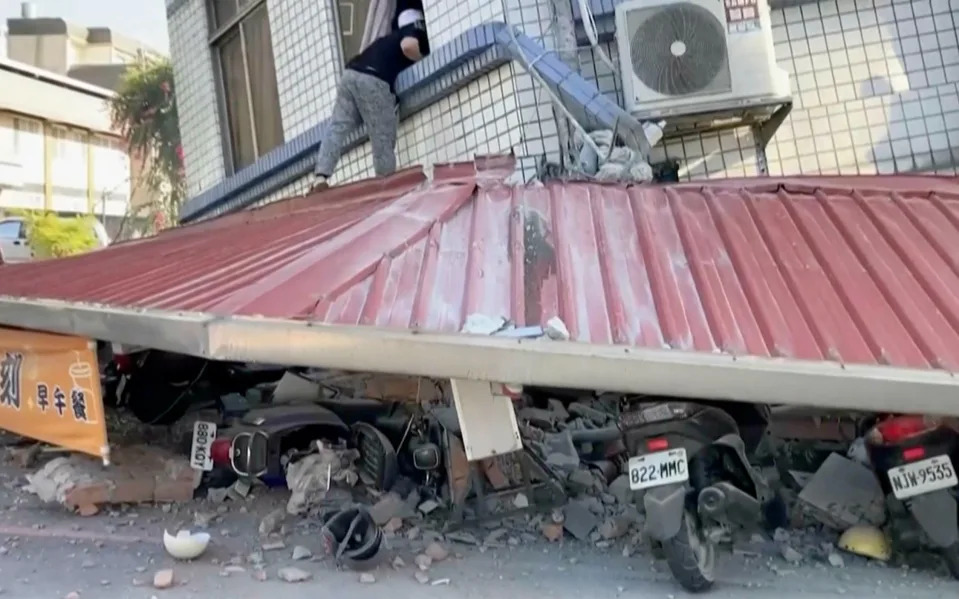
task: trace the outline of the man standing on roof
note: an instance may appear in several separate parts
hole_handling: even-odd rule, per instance
[[[430,48],[422,11],[415,11],[398,14],[397,29],[375,41],[347,64],[339,83],[334,108],[316,158],[314,190],[326,188],[340,158],[347,138],[361,125],[365,125],[371,142],[375,175],[382,176],[393,173],[396,168],[395,148],[398,123],[398,104],[394,87],[397,76],[404,70],[430,53]]]

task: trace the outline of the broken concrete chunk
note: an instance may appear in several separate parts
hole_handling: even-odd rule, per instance
[[[277,508],[266,515],[261,521],[259,525],[259,532],[261,536],[267,536],[279,532],[286,518],[286,510],[282,508]]]
[[[425,572],[419,571],[414,572],[414,578],[421,584],[426,584],[430,582],[429,576]]]
[[[611,419],[611,415],[608,413],[585,404],[580,401],[572,402],[568,407],[569,413],[583,418],[598,426],[602,426],[608,423]]]
[[[787,562],[792,563],[799,563],[802,559],[802,554],[792,547],[784,544],[780,546],[780,551],[782,556]]]
[[[798,498],[799,504],[819,521],[837,530],[844,530],[859,524],[882,525],[886,518],[885,499],[878,480],[873,472],[864,466],[833,452],[829,456],[803,489]]]
[[[281,539],[277,539],[264,542],[261,547],[263,551],[275,551],[285,549],[286,546],[284,541]]]
[[[390,519],[383,527],[384,532],[389,533],[395,533],[400,530],[403,526],[403,519],[398,517]]]
[[[478,539],[471,533],[463,531],[455,531],[445,534],[446,538],[450,541],[463,544],[478,546],[480,543]]]
[[[572,493],[576,494],[583,494],[592,488],[594,484],[594,479],[590,471],[584,468],[580,468],[572,472],[571,472],[567,480],[567,486]]]
[[[630,519],[624,516],[613,516],[605,520],[599,528],[599,532],[602,538],[606,540],[612,540],[620,538],[628,533],[632,523]]]
[[[428,555],[424,554],[418,554],[414,559],[415,564],[419,570],[424,571],[428,570],[432,564],[432,559]]]
[[[549,339],[561,341],[568,340],[570,339],[570,333],[563,320],[558,317],[551,317],[545,324],[544,331]]]
[[[402,518],[412,516],[408,506],[404,499],[397,494],[393,493],[387,493],[370,509],[370,513],[375,523],[379,526],[385,525],[391,520],[395,518]]]
[[[293,548],[292,559],[296,561],[306,560],[312,558],[313,554],[309,548],[299,545],[298,545]]]
[[[289,464],[286,469],[286,481],[291,493],[287,505],[287,512],[293,515],[302,514],[322,503],[331,489],[331,484],[336,483],[341,487],[352,487],[358,480],[358,475],[353,468],[353,463],[360,457],[356,449],[333,449],[317,441],[315,445],[316,452],[305,456]]]
[[[497,545],[504,538],[508,535],[509,531],[505,528],[499,528],[490,532],[486,537],[483,542],[484,545],[491,546]]]
[[[424,554],[429,557],[432,563],[440,562],[443,561],[449,557],[449,551],[441,543],[434,541],[429,544],[424,550]]]
[[[312,578],[312,574],[296,567],[285,567],[278,570],[278,577],[282,580],[289,583],[297,583],[304,582]]]
[[[153,586],[157,589],[167,589],[173,586],[174,582],[174,571],[171,569],[164,569],[155,573],[153,580]]]
[[[562,539],[563,535],[563,524],[550,522],[548,523],[544,523],[541,527],[541,531],[544,537],[550,542],[556,542]]]
[[[548,455],[545,462],[550,466],[558,470],[565,472],[573,472],[579,467],[580,461],[579,456],[572,456],[561,453],[555,452]]]
[[[104,469],[100,460],[78,454],[53,459],[33,474],[27,476],[28,490],[37,494],[43,501],[59,503],[72,510],[77,510],[86,515],[94,515],[100,506],[107,504],[156,502],[184,502],[192,500],[194,491],[199,483],[200,473],[190,468],[188,459],[151,446],[130,446],[117,453],[109,469]]]
[[[556,412],[544,409],[530,407],[519,410],[518,417],[522,420],[528,422],[530,425],[545,429],[551,429],[559,421],[559,417]]]
[[[631,504],[634,493],[630,488],[629,476],[624,474],[613,480],[608,487],[608,492],[613,496],[619,504],[626,505]]]
[[[590,533],[599,525],[599,519],[585,502],[581,500],[574,500],[567,505],[564,511],[564,515],[565,519],[563,525],[566,531],[579,540],[588,542]]]
[[[512,503],[515,509],[523,509],[528,508],[530,504],[527,496],[523,493],[518,493],[514,498]]]
[[[430,499],[423,502],[418,507],[419,511],[425,515],[427,515],[431,513],[440,507],[439,503],[435,501]]]
[[[376,582],[375,576],[371,573],[367,572],[364,572],[360,574],[358,579],[360,583],[365,584],[372,584]]]
[[[548,400],[548,407],[550,411],[554,413],[560,422],[564,422],[569,419],[569,414],[565,406],[561,400],[553,398]]]

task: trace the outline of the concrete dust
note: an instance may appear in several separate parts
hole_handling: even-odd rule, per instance
[[[386,535],[383,564],[369,574],[339,570],[325,556],[319,536],[320,522],[304,517],[287,516],[267,533],[283,540],[287,549],[266,552],[259,524],[272,513],[284,512],[289,493],[255,488],[249,501],[216,503],[206,500],[164,506],[144,505],[122,508],[105,508],[97,515],[83,519],[22,491],[25,471],[7,463],[0,472],[0,598],[45,599],[66,597],[108,599],[226,597],[234,598],[319,599],[347,596],[363,599],[379,599],[386,588],[395,599],[430,597],[484,598],[491,596],[577,598],[581,596],[628,597],[686,597],[661,561],[656,561],[629,535],[610,534],[599,543],[577,541],[560,533],[552,544],[539,530],[551,518],[530,519],[525,530],[503,524],[469,533],[476,543],[463,542],[464,535],[441,536],[421,523],[416,535],[405,529]],[[838,561],[828,544],[836,539],[819,539],[794,532],[777,540],[756,538],[747,550],[721,554],[717,585],[709,598],[823,598],[876,596],[927,599],[959,595],[959,587],[937,563],[934,570],[922,571],[873,563],[845,554]],[[163,551],[162,531],[193,527],[199,515],[214,539],[208,551],[196,562],[176,562]],[[803,554],[800,563],[787,562],[780,553],[783,544]]]

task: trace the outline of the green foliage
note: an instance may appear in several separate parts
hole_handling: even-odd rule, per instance
[[[144,181],[149,188],[161,196],[161,205],[157,207],[169,221],[175,222],[180,204],[185,196],[185,183],[183,167],[183,157],[175,97],[173,70],[169,58],[142,62],[131,67],[124,76],[117,94],[111,102],[111,116],[114,124],[128,141],[130,154],[143,159],[148,167]]]
[[[94,218],[90,216],[62,217],[53,212],[33,211],[22,211],[19,215],[23,217],[27,225],[27,236],[32,250],[37,258],[53,258],[69,256],[85,252],[98,247],[98,242],[94,229]]]

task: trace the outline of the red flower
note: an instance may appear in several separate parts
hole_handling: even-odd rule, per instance
[[[181,144],[178,144],[175,151],[179,164],[183,164],[185,161],[183,148]]]

